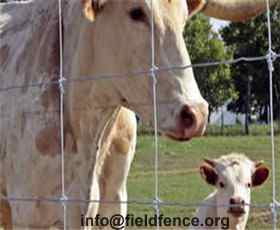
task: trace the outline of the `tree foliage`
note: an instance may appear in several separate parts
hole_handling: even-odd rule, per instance
[[[192,63],[201,63],[226,60],[232,58],[232,52],[226,48],[223,42],[219,37],[218,33],[214,32],[208,18],[199,14],[192,18],[186,25],[184,33],[185,42],[191,57]],[[195,76],[202,94],[209,103],[211,111],[224,104],[227,100],[236,97],[233,82],[231,76],[231,72],[229,67],[225,65],[218,66],[214,66],[199,68],[194,68]]]
[[[265,59],[264,61],[250,63],[244,62],[233,65],[231,71],[232,71],[235,87],[239,95],[232,105],[231,110],[239,112],[244,112],[245,110],[248,80],[250,75],[252,78],[251,94],[250,98],[252,108],[259,112],[266,118],[266,109],[269,102],[269,77],[268,66]],[[234,57],[254,57],[267,55],[268,51],[268,31],[266,13],[254,20],[243,23],[231,23],[221,31],[222,36],[227,46],[234,50]],[[271,11],[272,39],[273,44],[272,49],[279,52],[280,50],[280,13],[279,8],[275,7]],[[280,79],[279,75],[280,71],[280,64],[279,60],[274,62],[274,102],[275,102],[274,106],[275,114],[279,117],[279,106],[277,106],[277,100],[279,104],[280,83]]]

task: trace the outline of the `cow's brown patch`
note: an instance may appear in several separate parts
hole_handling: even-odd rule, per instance
[[[60,151],[60,142],[59,127],[55,126],[51,127],[47,127],[39,132],[39,133],[36,137],[36,141],[35,139],[37,149],[44,155],[54,156],[58,154]]]
[[[3,227],[5,229],[12,229],[12,217],[11,208],[8,202],[2,199],[0,199],[0,227]]]
[[[53,157],[60,154],[61,152],[61,142],[60,127],[56,125],[55,125],[44,128],[40,131],[36,137],[35,141],[36,147],[42,155],[49,156]],[[67,125],[64,129],[64,149],[65,153],[77,153],[77,148],[75,140],[73,136],[73,134]]]
[[[112,146],[115,152],[117,153],[124,154],[124,155],[128,154],[130,146],[130,143],[128,139],[121,137],[115,137],[112,143]]]

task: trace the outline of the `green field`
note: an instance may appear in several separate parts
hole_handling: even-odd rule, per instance
[[[198,170],[199,165],[204,157],[213,158],[232,152],[246,153],[246,155],[252,159],[259,160],[264,160],[267,165],[271,168],[271,142],[269,136],[247,136],[225,137],[215,136],[217,137],[205,137],[193,140],[187,143],[179,143],[162,138],[160,138],[159,171],[159,183],[160,199],[164,201],[177,202],[181,204],[192,203],[198,203],[214,189],[205,183],[200,177]],[[148,201],[153,199],[154,195],[154,153],[153,136],[142,135],[138,138],[136,155],[129,177],[128,184],[129,200],[139,200]],[[271,215],[269,207],[260,209],[251,209],[250,218],[247,229],[271,229]],[[272,186],[271,175],[269,181],[262,187],[254,190],[252,194],[252,202],[255,204],[270,204],[272,200]],[[187,207],[164,206],[160,209],[165,216],[193,216],[196,207]],[[130,204],[128,212],[137,216],[154,213],[152,206]],[[280,188],[280,139],[278,135],[276,138],[277,156],[277,182],[279,182],[278,189]],[[280,201],[280,190],[277,197]]]

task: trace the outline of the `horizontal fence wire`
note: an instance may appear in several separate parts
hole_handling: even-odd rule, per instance
[[[175,65],[167,67],[159,67],[158,65],[156,69],[142,70],[128,73],[120,74],[107,74],[95,76],[83,76],[79,77],[63,76],[68,79],[64,81],[64,85],[68,84],[86,81],[100,81],[118,78],[130,78],[137,77],[145,75],[146,77],[150,77],[154,73],[158,75],[157,77],[161,77],[158,74],[165,72],[174,71],[185,70],[189,68],[201,68],[218,66],[223,65],[230,65],[237,64],[241,62],[250,62],[267,61],[268,55],[264,56],[254,57],[242,57],[230,60],[219,61],[213,62],[206,62],[188,65]],[[4,87],[0,87],[0,93],[12,90],[27,88],[42,87],[52,85],[60,85],[59,78],[58,80],[46,81],[36,82],[29,84],[15,85]],[[280,54],[276,54],[274,53],[272,57],[275,60],[279,58]],[[45,73],[38,73],[39,76],[45,76]],[[54,77],[56,75],[51,75]],[[60,76],[58,74],[57,78]]]
[[[65,203],[72,204],[92,203],[107,204],[131,204],[144,205],[148,205],[155,206],[154,199],[150,200],[146,200],[142,199],[136,200],[119,201],[99,200],[73,199],[68,197],[68,199],[64,201]],[[194,203],[190,203],[179,201],[168,201],[160,200],[159,202],[159,206],[163,206],[194,207],[236,207],[236,205],[222,204],[219,205],[215,204],[199,203],[201,202]],[[61,203],[61,199],[60,197],[56,198],[41,198],[43,197],[37,198],[34,197],[30,198],[23,198],[7,197],[3,196],[2,199],[11,202],[36,202],[57,203]],[[250,207],[255,208],[271,208],[271,204],[263,204],[252,203],[248,204],[244,205]],[[280,209],[280,206],[277,206],[278,209]]]
[[[60,136],[62,141],[61,145],[62,181],[62,197],[53,197],[49,198],[43,197],[35,197],[25,198],[5,196],[1,195],[1,199],[11,202],[38,202],[59,203],[63,205],[64,219],[64,229],[67,225],[66,214],[66,204],[99,203],[114,204],[118,203],[125,204],[129,204],[148,205],[154,207],[156,199],[156,214],[158,215],[161,206],[192,207],[234,207],[234,205],[223,205],[199,203],[188,203],[172,201],[162,201],[158,196],[159,191],[158,182],[158,158],[157,121],[157,111],[156,106],[163,104],[173,104],[173,101],[159,101],[156,97],[156,78],[160,78],[160,73],[185,70],[189,68],[201,68],[212,67],[222,65],[229,65],[238,64],[244,62],[256,62],[267,61],[270,80],[270,108],[271,117],[273,118],[272,75],[273,69],[273,62],[280,58],[280,54],[273,52],[272,48],[270,17],[269,0],[267,0],[267,22],[269,47],[268,54],[264,56],[254,57],[240,57],[235,59],[220,61],[216,61],[179,66],[175,65],[165,67],[155,66],[154,58],[155,54],[154,47],[154,32],[151,33],[152,65],[151,69],[121,74],[107,74],[96,76],[83,76],[75,77],[63,75],[63,61],[62,50],[63,46],[62,39],[62,15],[61,0],[59,0],[59,22],[61,23],[59,27],[60,41],[60,74],[54,78],[58,80],[36,82],[29,84],[15,85],[0,87],[0,93],[8,92],[19,89],[26,88],[43,88],[47,86],[58,86],[60,90],[60,109],[49,111],[24,111],[22,112],[31,115],[40,115],[41,112],[48,113],[59,113],[62,115],[60,120],[61,124]],[[154,111],[155,139],[155,199],[145,199],[121,201],[113,201],[77,199],[67,197],[65,193],[64,182],[64,161],[63,138],[63,100],[67,84],[77,83],[87,81],[100,81],[118,78],[129,78],[142,76],[153,77],[153,97],[154,101],[149,103],[141,102],[133,102],[127,103],[131,106],[152,106]],[[272,191],[273,189],[273,198],[271,204],[256,204],[252,203],[244,205],[254,208],[270,208],[274,218],[273,223],[273,228],[277,229],[277,213],[280,209],[280,205],[276,198],[276,181],[275,177],[276,171],[276,167],[275,141],[273,123],[271,118],[271,134],[272,154],[273,176]],[[106,106],[95,107],[95,109],[105,109],[111,107],[115,107],[120,105],[104,105]],[[11,1],[10,3],[26,4],[32,1]],[[73,110],[88,110],[85,108],[76,108]],[[5,117],[5,114],[0,114],[1,118]],[[150,23],[154,24],[153,17]],[[10,118],[10,112],[6,116]],[[0,3],[1,4],[10,4],[9,3]],[[153,0],[150,1],[152,5]]]

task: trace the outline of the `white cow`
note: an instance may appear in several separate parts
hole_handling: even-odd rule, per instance
[[[261,162],[255,162],[246,157],[244,154],[232,154],[223,156],[214,160],[206,160],[200,167],[200,173],[204,180],[209,184],[216,187],[216,190],[207,197],[202,203],[196,214],[200,221],[200,223],[204,224],[205,228],[199,227],[199,229],[225,229],[225,224],[228,224],[229,229],[241,230],[245,229],[249,214],[249,205],[251,202],[251,189],[264,183],[267,179],[269,175],[269,169]],[[212,226],[207,228],[205,222],[207,218],[211,218],[211,220],[219,224],[218,226]],[[222,220],[228,220],[224,224]]]
[[[236,0],[229,3],[222,0],[213,0],[206,2],[202,0],[155,0],[153,10],[149,0],[120,1],[116,0],[67,0],[63,6],[64,52],[64,73],[68,83],[65,87],[64,129],[65,133],[65,183],[66,193],[69,199],[94,200],[112,199],[115,201],[126,200],[126,191],[122,193],[135,145],[135,119],[130,111],[125,110],[123,115],[119,106],[123,105],[139,113],[145,122],[150,122],[153,118],[151,104],[152,96],[150,75],[134,76],[133,72],[141,70],[150,70],[151,64],[150,20],[152,9],[155,16],[156,65],[160,67],[169,67],[173,65],[190,65],[190,60],[186,50],[182,33],[186,20],[203,8],[206,14],[232,20],[244,20],[265,10],[265,1]],[[23,198],[36,197],[40,198],[61,197],[61,178],[59,122],[59,92],[57,84],[43,84],[38,87],[28,87],[0,92],[0,110],[2,114],[0,122],[0,174],[2,195]],[[57,0],[36,0],[20,5],[11,4],[0,6],[0,65],[1,88],[8,88],[14,85],[29,85],[35,83],[57,80],[59,61]],[[201,96],[193,75],[192,69],[158,72],[157,85],[159,104],[159,127],[162,133],[176,140],[186,140],[202,134],[205,128],[208,112],[208,105]],[[63,219],[61,204],[37,201],[32,203],[12,202],[11,206],[13,226],[40,228],[61,226]],[[125,213],[124,206],[117,205],[111,206],[95,203],[68,204],[68,227],[80,228],[80,215],[94,216],[98,212],[108,216],[112,212]],[[126,129],[118,124],[122,115]],[[98,80],[86,80],[92,76],[100,76]],[[119,177],[120,186],[115,183],[115,176]],[[122,158],[113,156],[118,153],[124,153]],[[105,77],[117,73],[115,78]]]

